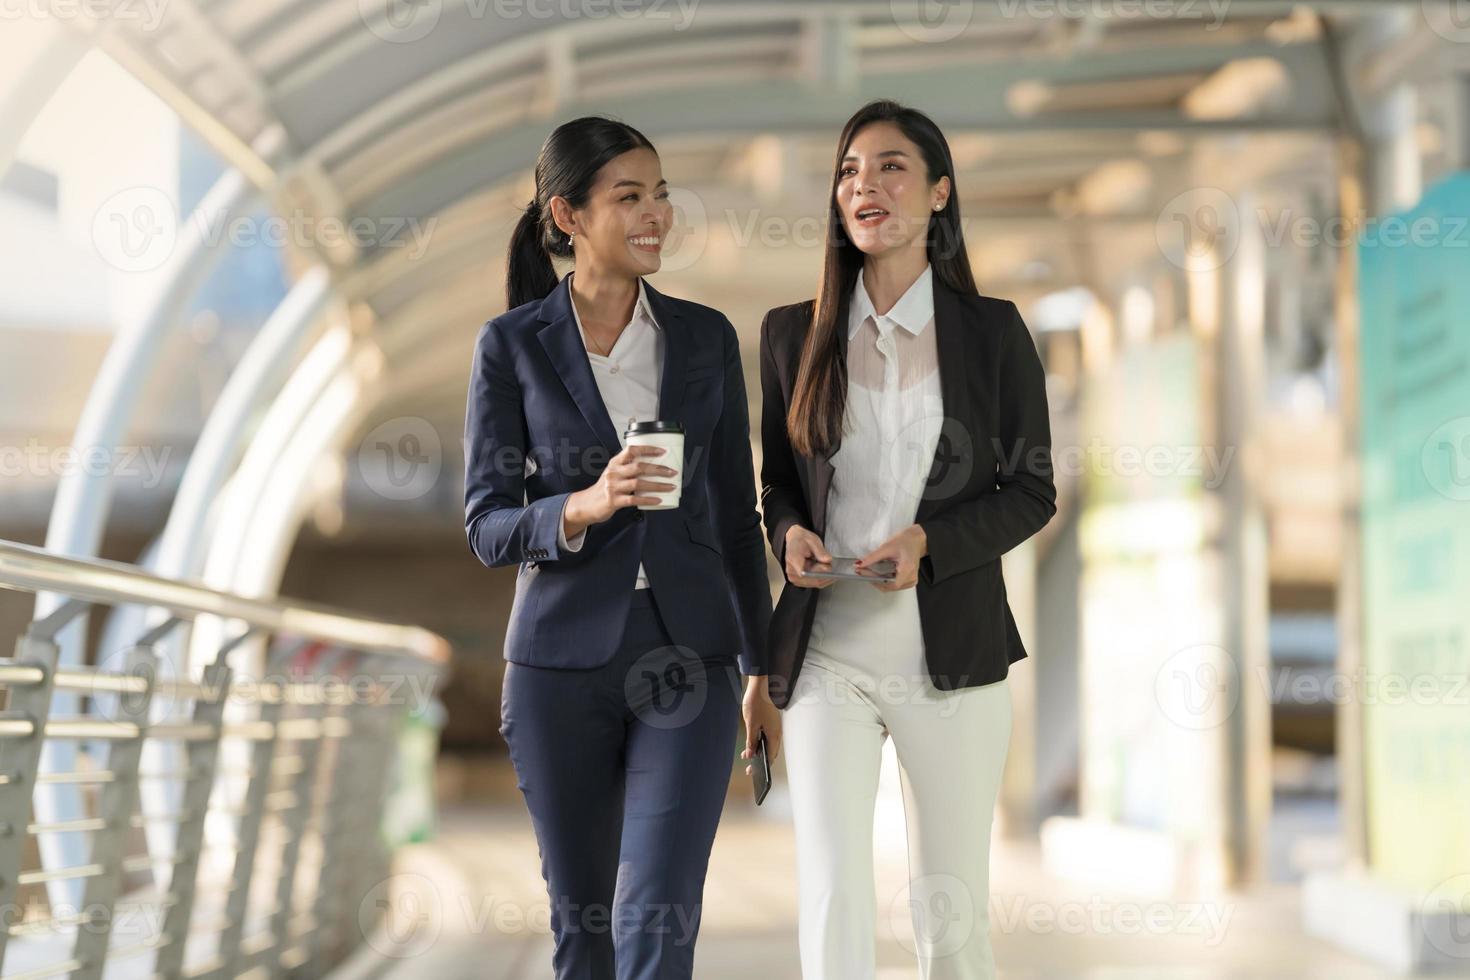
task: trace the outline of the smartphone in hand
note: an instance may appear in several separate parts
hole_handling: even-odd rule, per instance
[[[752,758],[752,776],[756,805],[763,803],[771,787],[771,774],[765,734],[763,730],[758,737],[755,753]]]
[[[896,578],[896,564],[890,559],[885,559],[863,567],[856,566],[856,557],[841,557],[833,556],[831,562],[822,562],[812,558],[804,568],[799,570],[802,577],[891,581]]]

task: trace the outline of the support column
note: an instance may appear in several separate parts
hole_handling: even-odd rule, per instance
[[[1002,569],[1008,602],[1024,645],[1031,654],[1023,664],[1014,665],[1007,678],[1014,716],[998,803],[997,830],[1002,837],[1028,839],[1033,836],[1036,818],[1037,764],[1037,677],[1035,656],[1040,652],[1037,647],[1036,612],[1038,584],[1037,544],[1031,538],[1003,556]]]
[[[1266,841],[1271,812],[1271,729],[1269,689],[1270,653],[1268,639],[1269,572],[1261,486],[1264,456],[1259,419],[1265,400],[1264,306],[1266,297],[1265,251],[1254,194],[1247,190],[1235,194],[1241,218],[1238,244],[1225,269],[1221,328],[1213,351],[1214,385],[1210,395],[1214,430],[1212,444],[1223,452],[1234,450],[1234,464],[1224,467],[1219,488],[1221,583],[1223,646],[1234,662],[1233,679],[1239,688],[1234,710],[1225,716],[1224,767],[1226,812],[1226,845],[1230,882],[1236,886],[1268,880]]]

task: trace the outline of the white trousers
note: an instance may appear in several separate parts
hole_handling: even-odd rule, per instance
[[[1008,747],[1012,713],[1007,681],[951,691],[936,690],[925,669],[914,589],[882,594],[865,583],[839,581],[823,591],[801,672],[783,717],[784,752],[792,802],[798,864],[799,946],[803,980],[873,980],[875,973],[875,925],[878,913],[873,860],[874,815],[884,740],[891,734],[899,763],[907,840],[910,912],[920,976],[925,980],[992,980],[995,968],[989,937],[988,870],[992,818]],[[896,896],[884,896],[886,912]]]

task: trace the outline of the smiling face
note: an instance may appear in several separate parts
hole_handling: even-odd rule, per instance
[[[947,204],[951,183],[946,175],[932,183],[921,150],[892,122],[875,122],[860,129],[853,137],[839,166],[834,201],[848,238],[866,255],[878,255],[895,248],[925,245],[931,216]]]
[[[673,219],[673,210],[657,153],[644,147],[619,154],[600,169],[583,208],[573,208],[559,195],[550,199],[554,221],[562,231],[575,235],[573,249],[578,267],[594,266],[603,273],[620,274],[635,278],[657,272],[661,263],[660,251]]]

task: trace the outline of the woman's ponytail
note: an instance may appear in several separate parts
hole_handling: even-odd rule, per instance
[[[509,309],[548,296],[560,282],[552,258],[573,256],[572,240],[553,221],[549,204],[552,197],[563,197],[572,208],[584,208],[601,167],[619,155],[639,148],[653,149],[652,144],[640,132],[624,123],[603,117],[587,116],[564,123],[550,134],[540,150],[535,168],[536,194],[515,226],[508,248],[506,271],[506,293]]]
[[[512,234],[507,257],[506,288],[508,308],[512,309],[525,303],[543,298],[556,288],[558,278],[546,245],[546,232],[543,208],[539,200],[533,199],[518,221]]]

